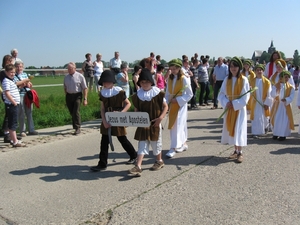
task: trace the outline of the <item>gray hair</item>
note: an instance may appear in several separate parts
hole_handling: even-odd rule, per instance
[[[24,63],[21,61],[16,61],[15,64],[15,66],[17,66],[21,64],[24,66]]]
[[[15,48],[11,50],[11,54],[13,54],[13,52],[17,52],[19,51]]]

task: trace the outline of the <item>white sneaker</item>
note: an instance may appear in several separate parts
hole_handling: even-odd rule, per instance
[[[187,150],[188,149],[188,145],[187,144],[183,144],[180,148],[176,149],[176,152],[182,152]]]
[[[167,157],[172,158],[174,157],[176,153],[174,149],[170,149],[166,155]]]

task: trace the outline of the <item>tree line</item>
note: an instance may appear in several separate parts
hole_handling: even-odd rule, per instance
[[[289,62],[295,66],[300,66],[300,58],[298,50],[295,50],[293,56],[293,60]],[[268,63],[270,59],[271,54],[267,53],[269,52],[264,51],[261,56],[259,62],[260,63]],[[135,60],[134,62],[130,63],[125,62],[127,61],[123,61],[121,62],[126,63],[128,64],[130,68],[133,68],[134,66],[139,64],[141,60]],[[47,68],[52,69],[66,69],[68,64],[63,65],[65,66],[53,67],[47,66]],[[44,67],[38,68],[34,66],[29,66],[25,68],[28,69],[42,69],[46,67]],[[81,68],[83,63],[84,62],[76,62],[76,68]],[[209,62],[210,65],[214,65],[215,57],[214,57],[210,59]],[[108,68],[109,66],[109,62],[102,61],[105,68]],[[166,63],[168,62],[163,59],[162,58],[161,63],[164,65],[168,64]],[[280,52],[283,59],[286,60],[285,54],[282,52]],[[229,59],[232,58],[228,56],[226,57],[223,58]],[[240,58],[244,59],[246,58],[242,57]]]

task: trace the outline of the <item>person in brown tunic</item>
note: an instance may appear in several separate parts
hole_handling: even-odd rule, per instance
[[[107,169],[107,165],[109,142],[109,134],[108,129],[111,128],[111,136],[116,136],[118,140],[121,144],[124,149],[130,157],[126,164],[134,164],[136,161],[137,154],[134,148],[126,136],[126,131],[125,127],[113,127],[106,121],[105,112],[112,112],[114,111],[125,112],[129,109],[131,105],[130,101],[126,98],[126,94],[120,87],[114,86],[115,80],[115,76],[112,70],[107,70],[103,72],[99,81],[99,85],[103,86],[103,88],[100,92],[101,110],[101,115],[102,121],[100,131],[102,135],[101,139],[100,148],[99,161],[97,166],[90,167],[92,171],[98,171]]]
[[[129,170],[128,176],[141,176],[142,171],[141,167],[144,156],[149,154],[149,147],[151,146],[153,150],[153,153],[156,157],[156,163],[149,169],[155,171],[161,169],[164,165],[162,158],[162,129],[161,122],[165,116],[168,110],[168,106],[164,97],[165,93],[158,88],[154,86],[154,81],[151,73],[149,69],[144,68],[141,72],[137,83],[141,88],[132,97],[132,101],[136,112],[145,112],[149,113],[149,117],[151,122],[151,127],[137,127],[135,134],[135,140],[138,140],[138,153],[137,162],[136,166]]]

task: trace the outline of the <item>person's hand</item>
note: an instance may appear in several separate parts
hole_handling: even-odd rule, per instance
[[[177,99],[176,98],[172,98],[171,101],[171,103],[177,103]]]
[[[275,84],[276,90],[280,90],[281,85],[279,81],[278,83]]]
[[[226,104],[226,108],[230,109],[233,108],[232,102],[230,101]]]
[[[32,83],[30,82],[28,82],[26,86],[29,88],[32,88]]]
[[[109,129],[107,128],[111,127],[111,125],[105,121],[102,121],[103,124],[106,129]]]
[[[162,120],[163,119],[159,117],[158,118],[151,120],[153,121],[150,121],[155,123],[151,126],[159,127],[160,124]]]
[[[87,99],[84,99],[83,104],[85,106],[88,104]]]

